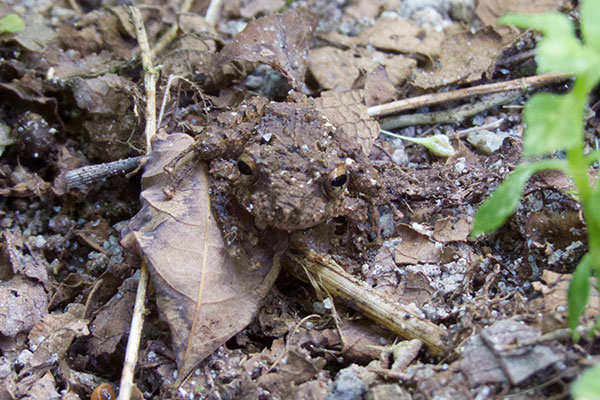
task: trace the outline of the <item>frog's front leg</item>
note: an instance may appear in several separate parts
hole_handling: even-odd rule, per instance
[[[239,263],[248,265],[249,269],[258,270],[267,263],[271,264],[274,252],[284,247],[284,243],[280,240],[276,244],[270,237],[268,232],[258,230],[255,226],[253,217],[239,204],[233,193],[232,187],[236,178],[236,167],[232,162],[224,160],[217,160],[212,163],[210,168],[211,180],[210,194],[212,212],[221,230],[228,253]]]

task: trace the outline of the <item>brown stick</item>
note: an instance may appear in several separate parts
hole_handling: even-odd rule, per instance
[[[447,338],[448,334],[446,330],[415,314],[413,310],[401,304],[392,302],[375,292],[365,284],[347,273],[333,261],[321,256],[313,251],[309,251],[305,255],[285,254],[292,273],[301,279],[306,280],[308,274],[312,275],[312,280],[316,282],[331,295],[342,300],[361,313],[389,330],[394,332],[406,339],[418,339],[426,345],[433,354],[443,355],[449,351],[451,344]]]
[[[368,114],[372,117],[379,117],[424,106],[429,105],[476,96],[508,91],[517,90],[525,91],[532,88],[568,79],[571,75],[559,74],[545,74],[507,81],[444,92],[430,94],[401,100],[368,108]]]

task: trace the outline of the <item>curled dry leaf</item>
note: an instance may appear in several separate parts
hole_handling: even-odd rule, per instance
[[[180,374],[186,374],[198,363],[248,324],[255,312],[262,296],[257,290],[261,285],[269,269],[272,254],[256,254],[261,260],[262,269],[251,271],[247,265],[239,265],[229,256],[224,242],[210,210],[206,165],[190,161],[181,168],[187,168],[185,179],[179,183],[172,199],[167,199],[162,191],[173,179],[163,171],[164,165],[193,143],[193,138],[182,134],[174,134],[154,142],[153,151],[142,179],[142,209],[130,222],[131,233],[123,240],[125,247],[132,247],[134,239],[140,252],[148,266],[156,289],[157,304],[161,315],[169,325]]]
[[[252,62],[261,62],[272,66],[283,74],[293,88],[299,91],[305,91],[304,77],[306,72],[306,61],[310,43],[317,20],[315,16],[306,10],[298,10],[266,16],[250,22],[242,32],[235,36],[232,42],[225,46],[217,56],[213,65],[213,70],[223,65],[236,60],[244,60]]]

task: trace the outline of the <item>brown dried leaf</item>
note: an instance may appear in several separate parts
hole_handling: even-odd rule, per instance
[[[42,377],[35,376],[36,379],[18,382],[17,390],[18,398],[30,400],[57,400],[62,398],[58,392],[56,386],[56,382],[51,372],[47,371]]]
[[[11,336],[20,332],[28,332],[34,325],[39,320],[48,313],[46,294],[41,284],[34,283],[30,280],[18,275],[8,281],[0,282],[0,333],[5,336]]]
[[[219,229],[210,211],[206,167],[200,163],[192,163],[185,179],[179,184],[172,199],[167,199],[162,191],[173,179],[163,171],[163,167],[180,152],[192,144],[193,138],[182,134],[174,134],[165,139],[154,142],[154,149],[142,179],[142,210],[129,222],[132,233],[149,268],[156,290],[157,302],[161,316],[169,323],[178,366],[181,374],[186,374],[199,362],[247,325],[255,313],[262,296],[256,292],[270,268],[271,255],[266,253],[256,255],[261,261],[262,269],[251,271],[248,265],[238,265],[228,254]],[[124,240],[126,246],[129,237]]]
[[[412,21],[404,18],[393,16],[395,17],[381,17],[376,21],[374,25],[362,31],[357,38],[356,43],[365,46],[370,45],[380,49],[404,53],[417,53],[426,55],[432,57],[439,55],[442,49],[443,34],[432,29],[424,28],[418,26]]]
[[[391,81],[384,67],[380,65],[366,74],[364,82],[365,100],[367,106],[371,106],[389,102],[395,99],[398,93],[398,92],[394,85]]]
[[[321,87],[328,90],[344,91],[352,89],[355,80],[362,70],[370,72],[383,64],[391,82],[395,85],[401,85],[410,75],[412,70],[416,65],[416,60],[402,55],[391,55],[379,52],[362,49],[355,49],[343,50],[333,47],[326,46],[311,50],[308,56],[308,65],[311,72]]]
[[[84,283],[83,279],[80,274],[74,273],[69,273],[69,275],[61,282],[56,290],[52,296],[50,301],[49,308],[51,310],[71,300],[75,297],[82,291],[84,287]]]
[[[323,92],[319,98],[315,99],[315,103],[320,110],[325,114],[333,125],[339,130],[341,129],[351,142],[362,148],[364,154],[368,156],[374,141],[379,134],[379,124],[368,116],[367,108],[361,91],[340,92]]]
[[[105,306],[98,310],[91,325],[92,334],[88,343],[88,353],[94,355],[110,354],[114,353],[122,339],[128,334],[133,310],[138,282],[138,278],[130,278],[125,280],[113,298],[108,301]]]
[[[439,260],[442,251],[442,247],[433,242],[425,235],[418,232],[409,226],[402,223],[398,228],[398,235],[402,238],[402,242],[396,246],[394,257],[397,264],[435,263]]]
[[[466,241],[470,231],[471,225],[466,217],[462,217],[457,220],[451,217],[447,217],[436,221],[434,228],[433,237],[437,242],[446,243],[456,241]]]
[[[242,32],[235,36],[232,42],[225,46],[217,56],[213,65],[213,70],[223,65],[236,60],[244,60],[252,62],[260,62],[270,65],[282,73],[288,80],[293,89],[308,92],[305,88],[304,79],[306,71],[306,61],[310,43],[317,20],[315,16],[307,11],[302,9],[266,16],[250,22]]]
[[[373,360],[379,358],[381,354],[381,348],[386,332],[376,324],[369,320],[363,319],[354,320],[350,319],[341,322],[339,328],[344,338],[344,349],[343,356],[345,361],[349,363],[356,363],[362,365],[366,365]]]
[[[503,38],[504,43],[510,43],[519,33],[507,27],[498,25],[497,22],[498,18],[507,13],[512,12],[530,14],[536,14],[544,12],[555,11],[572,7],[571,1],[567,0],[534,0],[530,1],[510,0],[481,0],[477,2],[476,13],[480,20],[486,25],[492,26],[496,32],[500,34]]]
[[[411,272],[405,274],[405,280],[403,283],[404,289],[401,297],[399,300],[401,303],[406,305],[413,304],[420,308],[425,303],[430,303],[433,295],[436,291],[431,285],[427,276],[422,272]]]
[[[31,330],[28,337],[31,350],[35,349],[33,355],[28,361],[24,370],[25,371],[41,366],[46,365],[51,359],[55,358],[55,362],[57,362],[65,357],[68,349],[75,338],[90,334],[87,326],[88,321],[83,319],[84,306],[79,304],[74,303],[67,312],[60,314],[49,314],[39,321],[36,324]]]
[[[35,258],[30,255],[28,250],[24,252],[25,247],[22,236],[17,229],[13,229],[13,232],[7,231],[3,231],[0,237],[0,279],[7,280],[16,275],[22,275],[37,280],[46,286],[48,283],[48,275],[45,264],[38,263]]]
[[[498,58],[501,54],[503,49],[503,42],[491,29],[481,29],[474,34],[466,30],[459,24],[455,24],[445,29],[445,39],[443,40],[441,53],[438,60],[439,66],[434,66],[414,73],[413,85],[423,88],[433,88],[458,83],[464,84],[482,79],[483,74],[488,75],[493,69]]]
[[[542,311],[545,315],[552,316],[556,318],[562,318],[564,323],[566,319],[568,287],[572,278],[572,274],[561,274],[547,270],[543,270],[541,282],[533,282],[534,289],[540,292],[543,296]],[[592,287],[587,305],[584,314],[585,318],[591,321],[598,315],[600,315],[600,296],[596,288],[598,285],[591,285]]]
[[[555,249],[564,249],[571,245],[574,241],[585,241],[585,233],[584,226],[579,210],[565,210],[564,212],[556,213],[552,213],[544,211],[530,213],[527,217],[525,224],[525,230],[528,239],[542,245],[548,242],[552,243]]]

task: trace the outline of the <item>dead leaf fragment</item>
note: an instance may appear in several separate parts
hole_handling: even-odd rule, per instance
[[[416,25],[413,21],[396,16],[379,17],[374,25],[363,30],[357,38],[355,43],[365,46],[370,45],[380,49],[402,53],[417,53],[432,57],[438,56],[442,48],[443,34],[432,29],[422,28]]]
[[[491,29],[482,29],[473,34],[465,29],[459,24],[454,24],[444,30],[445,37],[442,43],[442,47],[437,64],[423,70],[414,72],[413,84],[421,88],[433,88],[458,83],[468,83],[482,79],[484,74],[488,75],[493,69],[498,58],[501,54],[504,47],[500,38]]]
[[[235,60],[244,60],[252,62],[260,62],[270,65],[283,74],[294,89],[307,92],[304,83],[304,78],[306,71],[306,61],[310,43],[317,20],[313,14],[305,10],[296,10],[262,17],[256,20],[249,22],[245,29],[233,38],[232,42],[226,45],[217,56],[212,68],[214,70],[225,64],[229,63]]]
[[[365,100],[367,106],[372,106],[389,102],[395,99],[398,93],[398,92],[394,85],[391,81],[384,67],[380,65],[373,70],[367,73],[364,80]]]
[[[333,125],[337,127],[337,130],[342,130],[343,134],[347,136],[349,140],[362,148],[364,154],[368,155],[375,139],[379,134],[379,126],[377,122],[368,116],[367,107],[360,91],[352,91],[343,93],[331,92],[326,92],[322,93],[320,98],[315,99],[315,103],[320,110],[325,114]]]
[[[173,179],[163,171],[163,167],[175,156],[192,144],[193,138],[183,134],[172,134],[166,139],[159,139],[154,144],[153,151],[142,179],[142,209],[130,222],[132,234],[150,270],[152,279],[156,288],[157,304],[161,315],[169,324],[178,366],[181,374],[186,374],[199,362],[247,325],[255,313],[261,298],[256,292],[270,268],[271,254],[256,254],[261,261],[262,269],[250,270],[249,265],[239,265],[229,256],[218,227],[211,213],[208,195],[207,167],[200,163],[193,163],[184,180],[178,186],[172,199],[167,199],[162,191]],[[125,244],[129,241],[131,237],[123,239]]]
[[[468,378],[472,385],[509,382],[513,385],[517,385],[532,375],[559,361],[564,360],[563,349],[557,346],[538,345],[523,347],[513,350],[502,350],[502,346],[513,345],[519,341],[541,336],[539,331],[521,322],[511,319],[497,321],[492,325],[483,329],[480,334],[469,339],[462,352],[463,357],[460,361],[460,369]]]
[[[48,313],[46,294],[42,285],[38,283],[34,283],[29,279],[17,275],[8,281],[0,282],[0,332],[5,336],[11,336],[21,332],[28,332],[34,325],[39,320]]]
[[[542,274],[542,278],[540,282],[532,282],[533,288],[542,294],[542,298],[534,300],[536,303],[540,303],[540,308],[544,316],[544,327],[550,324],[556,329],[566,327],[566,322],[568,294],[569,285],[572,278],[572,274],[562,274],[554,272],[545,269]],[[588,301],[584,313],[584,318],[583,325],[586,321],[593,321],[596,316],[600,314],[600,296],[596,288],[598,285],[592,284]]]
[[[88,343],[89,349],[89,354],[94,355],[113,354],[116,350],[119,344],[128,334],[134,305],[138,279],[132,277],[124,281],[119,290],[102,308],[97,311],[91,325],[91,336]]]
[[[506,26],[500,26],[497,22],[498,18],[509,12],[529,14],[536,14],[545,12],[556,11],[563,9],[568,9],[572,7],[571,1],[567,0],[538,0],[525,2],[517,0],[481,0],[477,2],[477,6],[475,11],[480,20],[486,25],[491,26],[503,37],[505,43],[510,43],[519,33]]]
[[[437,263],[442,253],[442,247],[430,240],[427,236],[416,231],[408,225],[403,224],[398,227],[398,232],[399,236],[403,240],[395,247],[394,259],[397,264]]]
[[[457,220],[451,217],[447,217],[437,221],[434,227],[433,238],[437,241],[443,243],[458,241],[466,241],[470,231],[471,225],[466,217],[462,217]]]
[[[34,368],[47,365],[50,360],[57,363],[64,358],[73,340],[78,337],[89,335],[89,331],[87,326],[88,321],[83,319],[84,305],[74,304],[70,307],[67,312],[60,314],[48,314],[33,327],[28,336],[30,347],[34,352],[32,357],[28,361],[23,373]]]
[[[30,400],[47,400],[62,399],[61,395],[57,391],[55,379],[50,371],[47,371],[41,378],[34,380],[30,385],[26,384],[24,386],[22,381],[19,385],[18,392],[22,397],[19,396],[19,398]]]
[[[320,86],[328,90],[344,91],[352,89],[354,81],[358,78],[361,71],[371,72],[383,64],[391,82],[395,85],[401,85],[410,75],[412,70],[416,65],[416,60],[402,55],[392,55],[364,49],[355,49],[343,50],[333,47],[325,46],[311,50],[308,56],[308,67]]]

